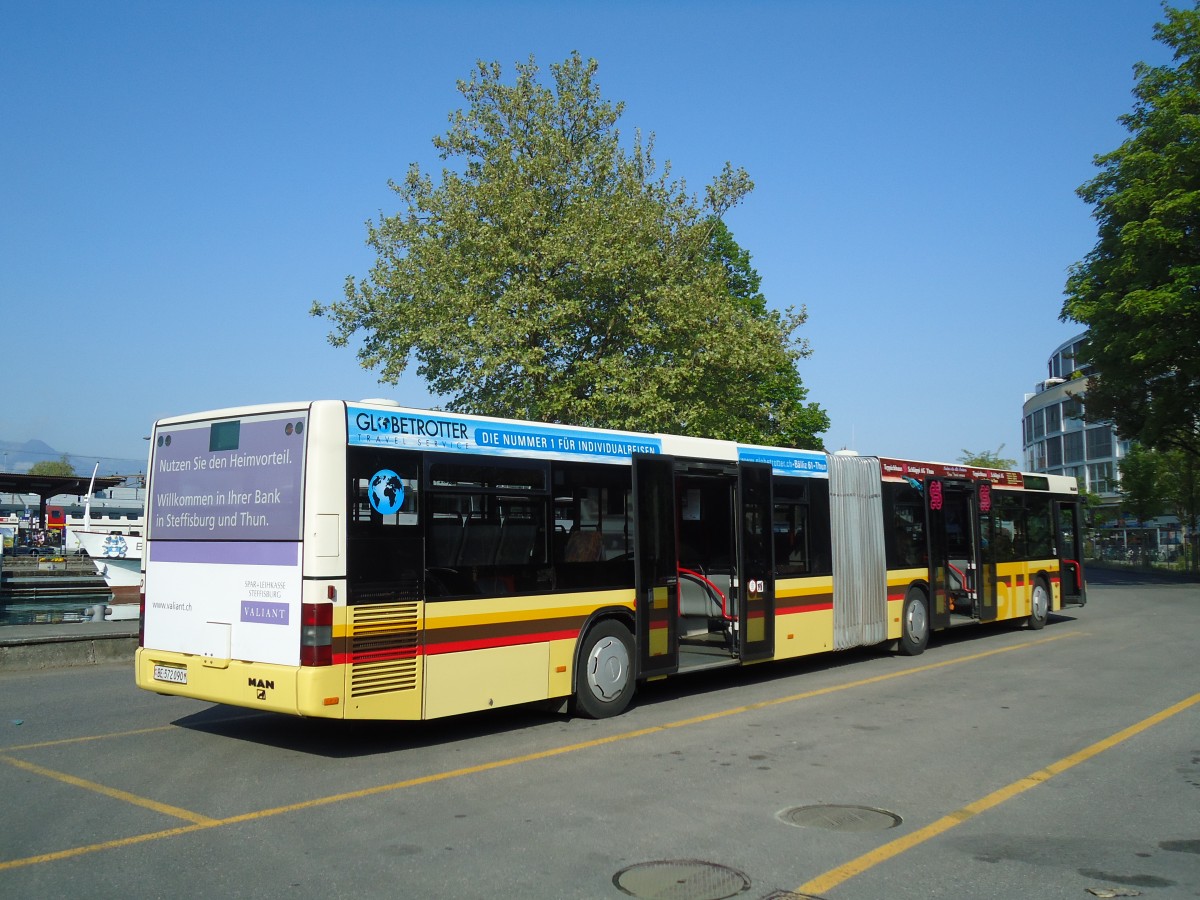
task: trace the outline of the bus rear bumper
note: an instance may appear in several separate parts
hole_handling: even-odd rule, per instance
[[[342,667],[314,667],[286,666],[230,660],[215,660],[208,657],[144,648],[138,648],[135,659],[135,680],[138,687],[161,694],[184,697],[269,712],[313,717],[344,718],[344,672]]]

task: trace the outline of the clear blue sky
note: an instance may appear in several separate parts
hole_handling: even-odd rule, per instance
[[[399,209],[386,181],[401,178],[410,162],[441,171],[430,142],[461,102],[455,86],[480,58],[511,65],[533,54],[544,67],[576,50],[598,60],[603,95],[627,103],[621,128],[655,132],[658,153],[698,193],[727,160],[748,169],[757,190],[726,219],[760,274],[770,304],[807,304],[812,357],[799,368],[805,385],[832,418],[828,448],[951,461],[970,448],[1021,458],[1020,409],[1053,348],[1078,329],[1057,322],[1067,267],[1094,246],[1094,222],[1073,190],[1094,174],[1092,159],[1126,137],[1116,118],[1130,109],[1133,63],[1168,59],[1151,30],[1162,14],[1158,0],[1000,0],[576,3],[240,2],[0,2],[0,337],[4,351],[0,440],[42,439],[60,451],[99,457],[140,458],[157,417],[253,402],[388,396],[418,407],[433,402],[414,375],[393,389],[359,367],[354,351],[327,345],[328,322],[308,316],[311,302],[339,299],[345,277],[369,270],[364,221]]]

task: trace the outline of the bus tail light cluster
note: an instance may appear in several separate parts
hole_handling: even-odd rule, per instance
[[[333,664],[333,605],[326,603],[302,603],[301,608],[301,632],[300,665],[305,666],[327,666]]]

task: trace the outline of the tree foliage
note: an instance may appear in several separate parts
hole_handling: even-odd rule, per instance
[[[1134,445],[1119,463],[1122,504],[1139,522],[1143,523],[1162,514],[1164,508],[1163,475],[1163,460],[1160,452]]]
[[[1098,224],[1098,240],[1091,252],[1070,269],[1061,316],[1089,327],[1083,358],[1097,367],[1087,387],[1087,419],[1113,421],[1121,435],[1157,449],[1177,448],[1193,456],[1200,456],[1200,7],[1186,10],[1165,7],[1165,20],[1155,26],[1155,37],[1174,51],[1171,65],[1135,65],[1134,110],[1120,119],[1131,135],[1116,149],[1095,159],[1101,173],[1078,189]]]
[[[37,462],[31,465],[28,474],[32,475],[65,476],[73,476],[77,474],[67,455],[63,454],[59,460],[47,460]]]
[[[629,149],[623,148],[617,124],[624,105],[603,100],[595,78],[597,64],[575,55],[550,67],[553,85],[543,86],[534,60],[516,66],[515,84],[504,84],[500,64],[479,62],[470,79],[457,84],[465,103],[433,143],[446,162],[437,183],[414,162],[402,182],[391,182],[405,209],[368,224],[368,244],[378,256],[368,276],[347,279],[344,300],[312,309],[332,322],[331,343],[341,346],[360,338],[359,362],[393,384],[413,361],[418,375],[455,411],[649,431],[671,431],[776,444],[818,446],[829,419],[807,396],[794,367],[809,349],[795,334],[807,317],[804,309],[769,310],[748,259],[720,219],[754,187],[746,172],[727,163],[699,200],[654,159],[654,137],[635,132]]]
[[[1194,544],[1200,512],[1200,459],[1181,450],[1159,451],[1135,445],[1120,463],[1122,501],[1125,508],[1141,523],[1169,512],[1178,518],[1190,543]],[[1197,567],[1197,557],[1192,553],[1189,560],[1193,569]]]
[[[964,465],[969,466],[1002,470],[1016,470],[1017,464],[1015,460],[1000,456],[1005,445],[1001,443],[995,451],[974,451],[963,449],[958,461]]]

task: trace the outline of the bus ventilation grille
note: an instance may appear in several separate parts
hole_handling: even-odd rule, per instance
[[[418,648],[420,629],[420,605],[416,603],[400,603],[351,607],[352,613],[350,651],[351,675],[350,693],[353,698],[389,692],[415,690],[418,685]]]

